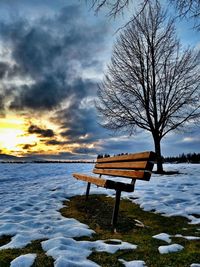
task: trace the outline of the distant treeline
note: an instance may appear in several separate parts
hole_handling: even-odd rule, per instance
[[[164,158],[164,162],[175,163],[173,162],[180,163],[200,163],[200,153],[191,153],[185,154],[183,153],[178,156],[166,157]]]
[[[97,154],[97,159],[110,157],[110,155],[108,154],[99,154],[98,156]],[[127,155],[130,153],[121,153],[116,155],[111,155],[114,156],[118,156]]]
[[[200,153],[192,153],[184,154],[184,153],[177,156],[163,157],[163,162],[168,163],[200,163]],[[109,157],[111,156],[108,154],[99,154],[96,159]],[[128,153],[120,153],[122,154],[117,154],[117,156],[126,155],[128,155]],[[114,156],[116,156],[115,154]]]

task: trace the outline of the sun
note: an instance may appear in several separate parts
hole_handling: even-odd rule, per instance
[[[24,119],[19,117],[14,116],[10,116],[12,117],[0,118],[0,149],[1,153],[10,154],[14,154],[18,155],[22,153],[23,153],[22,145],[25,144],[33,144],[37,142],[37,137],[33,135],[27,135],[26,130],[26,124]]]

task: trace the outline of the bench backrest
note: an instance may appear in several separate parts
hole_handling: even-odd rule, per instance
[[[108,157],[97,159],[97,161],[93,170],[93,173],[103,175],[115,176],[133,179],[139,179],[149,181],[149,180],[151,176],[151,172],[153,168],[156,155],[155,153],[151,151],[147,151],[147,152],[138,153],[118,156]]]

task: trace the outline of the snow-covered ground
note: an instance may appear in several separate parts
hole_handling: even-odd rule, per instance
[[[93,250],[100,251],[106,251],[113,253],[118,249],[124,249],[129,248],[136,249],[136,245],[119,241],[117,245],[108,245],[102,240],[94,242],[84,241],[74,241],[74,237],[90,235],[94,232],[88,226],[80,223],[76,220],[62,217],[58,210],[62,207],[62,201],[67,199],[72,196],[85,193],[86,183],[75,180],[72,176],[72,172],[81,172],[90,174],[93,168],[93,164],[28,164],[0,164],[0,236],[5,235],[12,235],[13,237],[10,243],[1,247],[0,249],[13,248],[20,248],[25,246],[33,240],[42,239],[48,239],[41,244],[44,250],[55,259],[55,266],[59,267],[76,266],[98,266],[98,265],[86,259]],[[144,210],[154,210],[163,213],[167,216],[177,215],[181,215],[190,219],[192,224],[200,223],[200,218],[198,218],[200,213],[200,165],[191,164],[182,164],[174,165],[165,165],[165,169],[170,170],[179,170],[181,174],[168,176],[152,175],[150,182],[142,181],[137,181],[136,184],[135,192],[130,194],[123,193],[122,197],[134,197],[133,201],[139,204]],[[37,255],[29,254],[16,258],[11,265],[12,267],[21,266],[27,267],[31,265]],[[90,193],[106,193],[109,195],[115,194],[113,190],[107,190],[93,186]],[[142,261],[134,262],[126,262],[122,260],[125,266],[147,266]],[[159,249],[165,253],[176,247],[172,244],[166,248]]]

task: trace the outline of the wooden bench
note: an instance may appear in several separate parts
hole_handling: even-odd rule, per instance
[[[123,191],[128,192],[133,192],[134,190],[136,179],[149,181],[151,176],[151,171],[152,171],[155,159],[155,153],[151,151],[125,155],[109,157],[97,159],[94,169],[92,173],[99,174],[99,177],[91,176],[83,174],[75,173],[73,175],[75,179],[86,181],[87,183],[86,195],[86,199],[88,199],[91,183],[97,185],[97,186],[116,190],[115,204],[114,206],[111,224],[114,228],[116,225],[119,208],[121,192]],[[116,181],[109,179],[104,179],[100,177],[103,175],[116,177],[128,178],[131,180],[130,183]]]

